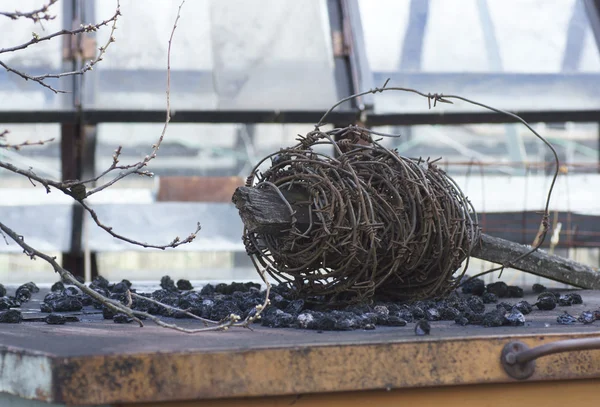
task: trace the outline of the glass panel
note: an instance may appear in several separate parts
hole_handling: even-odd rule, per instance
[[[336,95],[327,12],[324,1],[300,2],[291,0],[237,1],[200,0],[185,3],[173,42],[171,58],[172,73],[171,92],[172,108],[180,109],[325,109],[335,101]],[[177,4],[155,0],[141,3],[130,0],[123,0],[121,4],[123,15],[116,33],[117,40],[107,52],[106,57],[94,74],[86,77],[88,107],[105,108],[163,108],[165,104],[166,73],[168,41],[177,12]],[[111,2],[97,1],[96,12],[98,17],[109,15],[115,6]],[[108,32],[98,32],[99,45],[108,39]]]
[[[4,68],[0,66],[0,110],[26,110],[52,108],[61,108],[62,97],[36,83],[26,81],[16,74],[7,72]],[[0,54],[0,60],[11,68],[33,76],[56,72],[60,70],[62,62],[62,42],[60,37],[53,40],[38,43],[22,50]],[[32,37],[33,32],[41,37],[63,29],[63,20],[61,3],[53,5],[50,9],[50,14],[56,16],[54,19],[40,23],[35,23],[29,19],[21,18],[14,20],[0,15],[0,49],[13,47],[28,42]],[[26,12],[39,9],[42,3],[38,0],[4,0],[0,5],[0,11],[7,12],[21,11]],[[60,83],[55,80],[49,80],[48,83],[61,90]]]
[[[0,161],[9,163],[26,170],[30,168],[40,176],[60,181],[61,177],[60,144],[60,125],[54,124],[0,124],[0,133],[5,129],[10,131],[5,140],[10,144],[20,144],[27,141],[34,142],[55,139],[43,145],[34,145],[23,147],[16,151],[12,149],[0,149]],[[36,195],[45,195],[45,189],[40,185],[36,188],[32,187],[31,182],[26,178],[4,169],[0,169],[0,190],[7,187],[24,188],[21,192],[26,193],[31,190],[35,190]],[[57,194],[49,194],[48,199],[52,200]],[[15,204],[24,203],[17,200]],[[5,195],[2,200],[9,199]]]
[[[524,0],[515,4],[501,0],[412,1],[379,0],[373,1],[359,0],[368,58],[377,85],[382,85],[387,78],[391,78],[389,85],[415,88],[425,93],[456,94],[501,108],[514,110],[571,109],[600,108],[600,55],[582,0]],[[387,92],[375,97],[376,110],[380,112],[399,111],[411,112],[428,110],[427,102],[396,93]],[[481,110],[458,101],[456,105],[438,105],[435,111]]]

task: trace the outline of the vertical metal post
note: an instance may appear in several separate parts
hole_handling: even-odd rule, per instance
[[[71,76],[70,91],[70,99],[64,99],[65,108],[74,110],[73,121],[61,124],[61,158],[62,180],[81,180],[94,174],[95,139],[95,129],[86,127],[82,120],[82,76]],[[72,209],[71,236],[70,250],[62,254],[62,266],[78,277],[83,278],[85,261],[82,246],[84,210],[78,203],[74,203]],[[64,17],[64,29],[72,29],[77,27],[83,22],[83,18],[93,18],[94,2],[86,2],[79,0],[72,0],[64,3],[63,9]],[[63,70],[77,70],[85,54],[81,36],[64,36],[66,40],[63,44]],[[94,254],[91,261],[92,275],[97,274],[97,268]],[[89,146],[86,142],[86,134],[90,134],[93,141]]]

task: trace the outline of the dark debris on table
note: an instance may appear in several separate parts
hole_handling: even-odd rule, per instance
[[[460,289],[442,299],[419,301],[408,303],[374,302],[370,304],[356,304],[334,309],[324,306],[320,298],[301,299],[294,297],[294,291],[284,286],[273,286],[270,296],[271,304],[255,323],[274,328],[295,328],[319,331],[372,330],[379,326],[391,326],[398,327],[414,324],[415,335],[421,336],[429,334],[433,328],[431,322],[440,321],[452,321],[459,326],[474,325],[486,327],[513,326],[517,327],[526,325],[528,315],[536,308],[544,312],[583,303],[581,295],[577,293],[562,293],[548,291],[545,287],[535,283],[532,288],[538,295],[536,302],[532,304],[522,299],[524,293],[522,288],[499,282],[486,285],[482,279],[475,278],[465,282]],[[219,321],[235,313],[243,319],[256,311],[256,306],[263,303],[265,292],[258,283],[208,284],[196,290],[188,280],[181,279],[176,282],[167,275],[160,280],[161,288],[151,293],[138,294],[203,318]],[[132,323],[132,319],[126,315],[114,312],[77,288],[62,282],[56,282],[40,304],[40,311],[50,314],[40,320],[57,325],[79,320],[74,317],[66,317],[60,314],[90,309],[102,314],[104,318],[120,324]],[[33,283],[27,283],[18,287],[10,297],[5,287],[0,284],[0,323],[21,323],[24,316],[18,308],[40,289]],[[112,283],[102,277],[96,277],[88,287],[113,300],[128,303],[127,290],[137,291],[128,280]],[[190,318],[184,312],[161,306],[141,298],[133,298],[132,309],[166,317],[179,318]],[[557,317],[557,324],[590,324],[600,318],[600,310],[593,311],[588,310],[575,317],[565,311]],[[520,299],[515,302],[509,299]]]

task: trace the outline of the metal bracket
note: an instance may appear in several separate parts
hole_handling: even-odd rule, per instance
[[[535,372],[535,360],[522,363],[518,363],[516,356],[520,353],[529,349],[527,345],[521,342],[516,341],[506,344],[504,347],[501,354],[501,362],[504,369],[508,375],[515,379],[522,380],[529,378]]]

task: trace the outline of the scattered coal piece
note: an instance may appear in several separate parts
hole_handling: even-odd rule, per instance
[[[485,311],[485,305],[480,297],[472,296],[467,299],[467,303],[469,307],[472,311],[476,313],[480,313]]]
[[[31,299],[32,293],[27,285],[22,285],[17,288],[17,289],[15,293],[15,297],[19,302],[23,303],[27,302]]]
[[[229,317],[232,314],[241,315],[242,312],[235,302],[231,301],[224,300],[214,301],[214,304],[211,309],[210,319],[217,321],[219,321]]]
[[[505,302],[501,302],[496,305],[496,309],[502,311],[506,312],[510,312],[512,310],[513,306],[512,304]]]
[[[49,301],[44,300],[45,303],[49,305],[54,312],[69,312],[80,311],[83,307],[82,302],[75,296],[70,296],[66,295]]]
[[[393,315],[389,315],[383,324],[383,325],[390,326],[405,326],[407,325],[407,321],[400,317],[392,314]]]
[[[13,301],[8,297],[3,296],[5,297],[0,297],[0,310],[7,310],[15,306],[14,301]]]
[[[132,318],[127,315],[122,313],[118,313],[113,316],[113,322],[122,324],[125,323],[131,323],[133,320],[133,318]]]
[[[515,308],[514,308],[504,317],[505,319],[505,325],[514,326],[524,326],[525,324],[525,317],[522,312]]]
[[[469,320],[464,316],[461,315],[455,319],[455,323],[462,326],[465,326],[469,324]]]
[[[578,321],[583,323],[586,324],[590,324],[594,322],[595,320],[594,312],[593,314],[590,310],[582,312],[578,318]]]
[[[515,309],[519,310],[522,314],[526,315],[532,312],[533,308],[531,304],[524,300],[518,302],[512,307]]]
[[[489,292],[485,292],[481,297],[484,304],[498,303],[498,297],[496,294]]]
[[[178,289],[183,291],[188,290],[193,290],[193,287],[190,281],[185,279],[179,279],[176,284],[176,285]]]
[[[412,315],[415,320],[423,319],[426,318],[426,314],[424,310],[420,307],[415,305],[413,305],[410,309]]]
[[[38,293],[40,290],[38,286],[33,282],[30,282],[23,284],[18,288],[22,287],[26,287],[31,293]]]
[[[571,325],[576,323],[578,319],[571,315],[566,311],[563,314],[557,317],[557,323],[563,325]]]
[[[9,310],[0,312],[0,323],[20,323],[22,320],[22,315],[20,310],[12,309]]]
[[[305,307],[305,301],[301,299],[297,299],[299,300],[294,300],[290,302],[284,311],[293,315],[299,315]],[[261,302],[258,302],[260,303],[254,305],[254,306],[259,304],[262,303],[262,299],[256,299]]]
[[[262,316],[262,320],[261,325],[274,328],[288,328],[293,326],[297,319],[291,314],[285,312],[279,309],[274,308],[272,312],[265,312]]]
[[[462,292],[465,294],[471,294],[479,296],[483,295],[485,291],[485,283],[483,279],[476,278],[466,280],[462,285]]]
[[[121,282],[114,284],[111,288],[111,292],[114,293],[126,293],[129,289],[129,287],[126,282],[122,281]],[[162,279],[161,281],[161,288],[162,286]]]
[[[110,308],[103,304],[102,307],[103,318],[106,319],[113,319],[114,315],[115,317],[115,312]]]
[[[457,309],[453,307],[445,307],[440,309],[439,308],[440,314],[440,319],[446,321],[452,321],[456,319],[460,315],[460,311]]]
[[[40,304],[40,308],[41,312],[46,313],[52,313],[53,311],[52,307],[47,303],[43,302]]]
[[[66,287],[65,290],[64,289],[66,295],[77,296],[82,294],[82,291],[78,288],[74,286],[68,286],[70,287]]]
[[[177,291],[177,288],[174,281],[172,280],[170,276],[166,275],[161,278],[160,283],[161,288],[167,291]]]
[[[425,311],[427,321],[437,321],[441,320],[441,316],[439,311],[435,308],[430,308]]]
[[[313,313],[309,311],[308,312],[304,312],[298,315],[296,319],[296,326],[300,328],[307,329],[314,329],[313,327],[315,319]]]
[[[507,296],[511,298],[520,298],[524,297],[524,291],[521,287],[515,286],[508,286],[508,289]]]
[[[58,314],[54,314],[52,313],[47,316],[46,316],[44,320],[47,324],[54,325],[62,325],[66,323],[67,319],[65,316]]]
[[[101,288],[105,290],[109,290],[109,286],[110,284],[108,280],[101,276],[96,276],[93,280],[89,287],[95,290],[96,287]]]
[[[557,303],[557,305],[562,306],[571,306],[573,303],[573,299],[571,296],[567,295],[561,295],[558,300]]]
[[[208,283],[200,290],[200,294],[203,296],[210,296],[214,294],[215,292],[215,286],[209,283]]]
[[[555,309],[556,305],[556,297],[553,295],[546,295],[540,294],[537,301],[534,305],[538,307],[538,309],[543,310],[551,310]]]
[[[572,304],[577,305],[583,304],[583,300],[580,294],[576,293],[569,293],[564,296],[569,297],[571,298]]]
[[[0,297],[5,297],[7,293],[6,289],[3,284],[0,284]]]
[[[535,283],[535,284],[532,285],[532,289],[534,293],[539,294],[543,292],[547,291],[547,288],[543,285]]]
[[[65,287],[62,281],[57,281],[59,282],[55,282],[51,287],[51,291],[54,292],[60,292],[64,291]]]
[[[497,297],[502,298],[507,297],[509,292],[508,285],[502,281],[498,281],[498,282],[491,283],[487,285],[486,290],[491,293],[495,294]]]
[[[415,325],[415,334],[418,336],[422,336],[429,335],[431,330],[431,326],[427,320],[423,320],[423,319],[418,321]]]
[[[505,319],[505,312],[502,310],[494,310],[484,314],[482,321],[482,325],[485,327],[496,327],[504,325]]]

